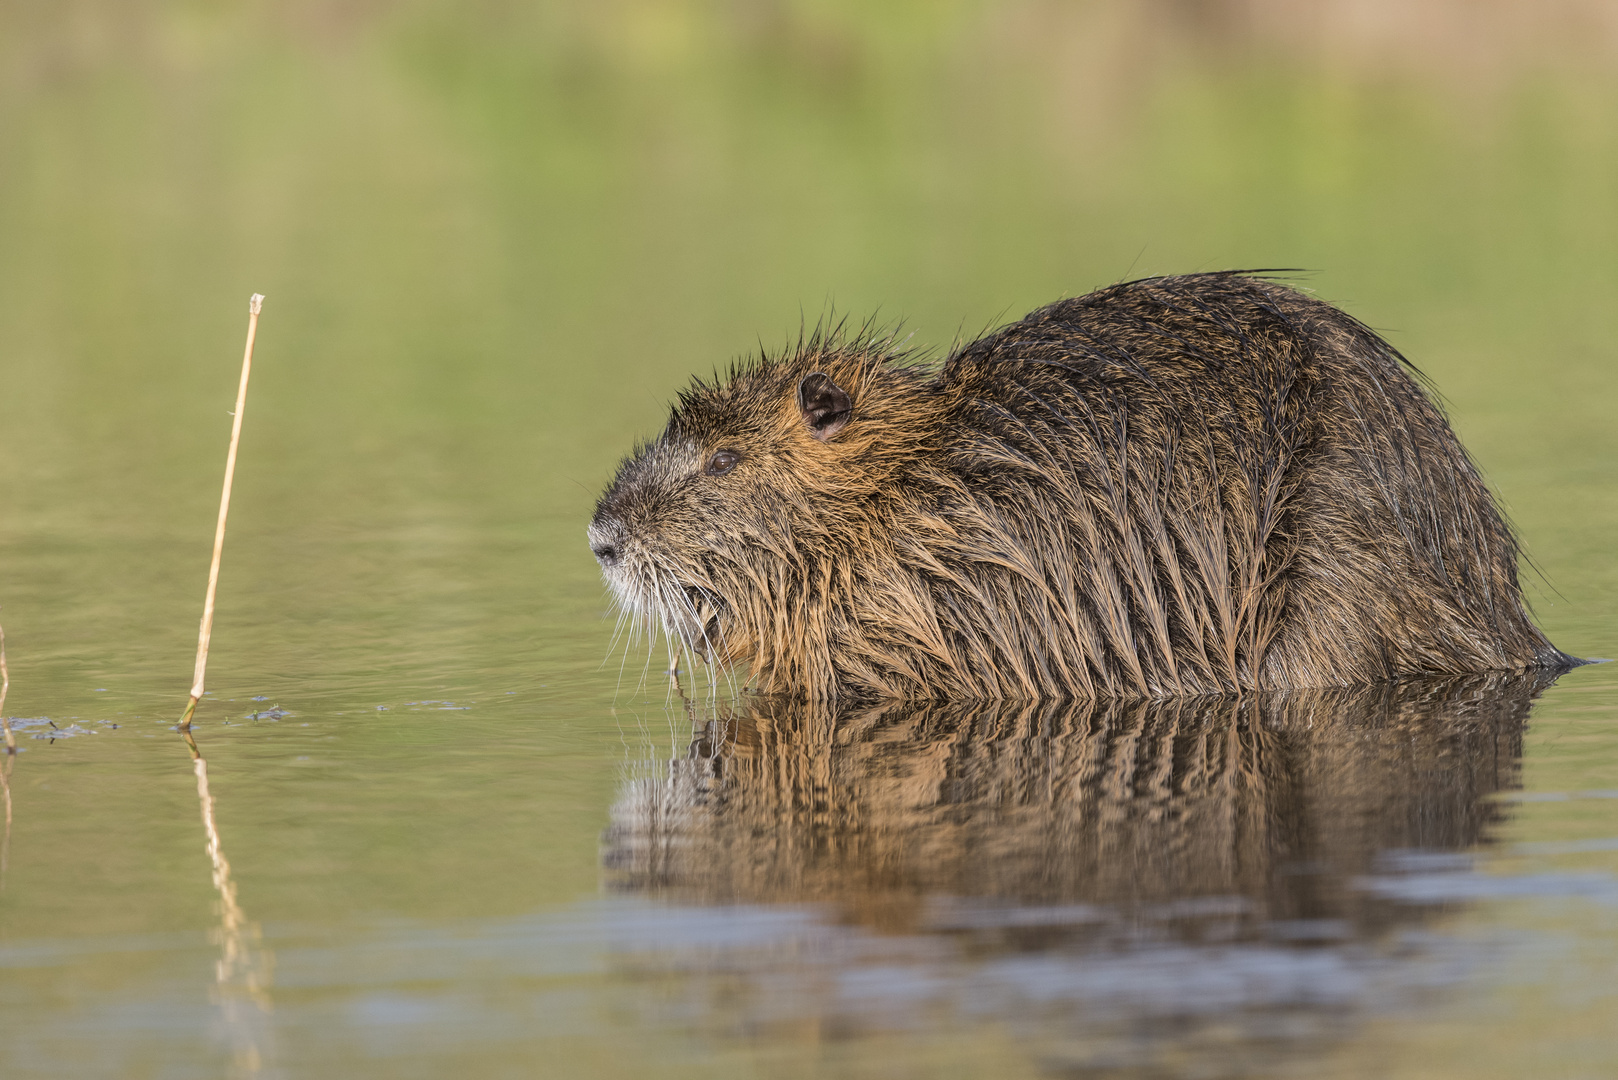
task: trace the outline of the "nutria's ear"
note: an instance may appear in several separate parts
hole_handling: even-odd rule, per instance
[[[798,388],[798,401],[803,419],[815,437],[822,441],[830,440],[847,424],[851,416],[852,402],[848,394],[839,387],[825,373],[815,372],[803,377]]]

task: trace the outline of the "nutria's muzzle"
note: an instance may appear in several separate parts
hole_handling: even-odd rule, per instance
[[[636,616],[648,618],[679,639],[705,661],[713,662],[724,653],[720,644],[722,616],[729,610],[727,602],[710,588],[684,581],[680,572],[646,551],[645,545],[635,542],[622,522],[612,515],[599,513],[587,529],[588,543],[602,570],[603,576],[622,608]]]

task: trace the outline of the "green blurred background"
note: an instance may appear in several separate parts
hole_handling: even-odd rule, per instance
[[[186,667],[248,292],[268,294],[221,599],[220,676],[274,642],[304,675],[388,662],[318,627],[399,629],[397,596],[444,650],[547,635],[531,616],[550,604],[600,656],[608,630],[581,528],[593,498],[634,436],[657,430],[667,399],[688,375],[786,338],[830,309],[901,320],[936,349],[1050,300],[1135,275],[1228,267],[1300,267],[1297,280],[1382,330],[1433,378],[1551,585],[1536,601],[1556,641],[1582,655],[1613,651],[1596,629],[1616,590],[1607,543],[1618,517],[1613,343],[1618,317],[1618,16],[1610,4],[1318,3],[1242,0],[853,2],[610,0],[587,4],[480,2],[13,2],[0,8],[0,543],[47,561],[0,581],[13,647],[65,665],[86,641],[117,642],[118,667]]]

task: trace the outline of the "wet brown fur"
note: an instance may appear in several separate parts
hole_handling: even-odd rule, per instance
[[[761,358],[684,392],[662,436],[626,461],[596,510],[590,540],[619,599],[720,664],[747,664],[756,689],[818,700],[1144,697],[1361,684],[1407,676],[1564,667],[1571,663],[1528,620],[1517,581],[1517,544],[1464,450],[1401,356],[1368,328],[1335,308],[1271,281],[1233,274],[1205,274],[1130,282],[1052,305],[956,351],[935,368],[910,362],[891,343],[817,335],[783,358]],[[818,439],[799,400],[799,385],[822,372],[853,402],[845,425]],[[730,472],[710,476],[712,455],[726,449],[739,458]]]

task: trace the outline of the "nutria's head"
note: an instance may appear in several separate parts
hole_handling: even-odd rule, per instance
[[[587,536],[617,601],[626,612],[676,636],[705,659],[719,664],[767,659],[771,665],[801,668],[803,651],[824,652],[824,641],[805,640],[823,632],[826,612],[839,602],[826,568],[871,539],[868,524],[873,506],[916,445],[915,424],[925,373],[896,364],[881,342],[865,349],[812,343],[790,356],[741,364],[724,380],[694,383],[680,398],[662,435],[627,458],[597,507]]]

